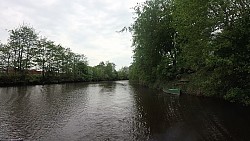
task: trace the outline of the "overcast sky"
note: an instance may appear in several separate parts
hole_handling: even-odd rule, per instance
[[[125,26],[129,26],[133,21],[133,11],[131,8],[135,6],[137,2],[142,2],[145,0],[0,0],[0,39],[2,43],[6,43],[9,34],[8,34],[7,30],[13,29],[24,23],[34,27],[37,32],[42,36],[44,36],[58,44],[60,44],[67,48],[69,47],[74,52],[84,54],[86,55],[91,66],[97,65],[101,61],[109,61],[115,63],[118,69],[124,66],[129,66],[132,61],[132,56],[131,37],[130,33],[116,33]]]

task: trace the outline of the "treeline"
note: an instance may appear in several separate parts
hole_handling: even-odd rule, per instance
[[[0,85],[17,84],[25,84],[32,83],[36,84],[47,83],[72,82],[79,81],[100,81],[107,80],[128,79],[128,72],[125,73],[123,68],[117,72],[115,69],[115,64],[107,61],[106,63],[102,62],[98,65],[93,67],[88,66],[88,62],[86,56],[83,54],[77,54],[71,51],[70,48],[66,48],[61,45],[54,42],[44,37],[39,37],[39,34],[35,30],[35,29],[26,25],[22,25],[15,29],[9,31],[9,37],[7,43],[5,44],[0,43]],[[124,77],[124,73],[126,74]]]
[[[108,62],[100,62],[99,65],[93,67],[89,67],[89,76],[90,76],[89,80],[92,81],[102,81],[109,80],[107,81],[120,80],[128,80],[128,78],[129,72],[128,67],[123,67],[118,71],[115,70],[115,64],[107,61]]]
[[[250,105],[250,12],[250,4],[248,0],[156,0],[149,0],[134,7],[136,17],[134,23],[128,28],[133,35],[134,59],[133,63],[130,67],[130,79],[140,82],[142,84],[154,87],[164,87],[164,85],[175,87],[183,87],[184,92],[200,95],[219,97],[223,98],[232,102],[238,102]],[[181,85],[177,84],[183,80],[189,81],[189,83]]]

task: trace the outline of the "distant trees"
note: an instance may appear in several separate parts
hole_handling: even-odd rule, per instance
[[[170,82],[184,77],[190,79],[190,83],[187,89],[192,90],[196,89],[204,95],[222,97],[230,101],[235,101],[250,104],[250,53],[250,3],[246,0],[210,0],[206,1],[198,0],[149,0],[134,7],[136,16],[135,21],[129,29],[133,35],[134,59],[132,66],[130,66],[130,79],[136,80],[143,84],[150,85],[154,85],[155,83]]]
[[[118,72],[118,79],[123,80],[128,80],[129,78],[129,68],[127,67],[122,67]]]
[[[112,80],[118,80],[118,74],[115,68],[115,64],[107,61],[106,63],[102,62],[98,65],[94,67],[89,67],[86,55],[73,53],[69,48],[64,48],[61,44],[56,44],[52,41],[44,37],[39,37],[39,35],[33,28],[26,25],[22,25],[17,28],[9,31],[9,36],[7,44],[0,43],[0,76],[1,84],[9,83],[42,83],[51,82],[58,83],[56,82],[75,81],[89,81]]]
[[[92,80],[95,81],[111,80],[116,80],[118,79],[118,75],[116,70],[115,69],[115,65],[114,63],[110,63],[108,60],[107,62],[103,63],[105,62],[100,62],[99,65],[95,66],[90,68],[92,73]]]

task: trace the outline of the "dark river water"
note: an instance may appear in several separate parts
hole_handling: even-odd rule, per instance
[[[9,140],[14,139],[51,141],[55,140],[66,141],[95,141],[93,140],[102,141],[122,141],[137,140],[141,141],[148,140],[190,141],[203,140],[233,140],[237,141],[246,140],[250,140],[250,112],[249,108],[239,106],[219,100],[183,95],[179,96],[171,95],[155,90],[136,85],[132,85],[127,81],[116,81],[114,82],[86,83],[67,84],[45,85],[0,88],[0,140]]]

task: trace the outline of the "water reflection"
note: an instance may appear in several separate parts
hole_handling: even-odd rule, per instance
[[[147,139],[154,140],[169,140],[173,139],[174,140],[179,139],[176,137],[181,137],[184,139],[186,138],[185,134],[186,134],[188,130],[183,128],[186,126],[184,125],[183,118],[181,114],[180,109],[179,97],[168,95],[167,96],[161,93],[160,91],[152,90],[139,86],[135,86],[134,89],[136,102],[137,112],[137,121],[140,121],[141,126],[136,127],[140,130],[144,128],[144,132],[139,134],[146,134],[143,136],[147,136]]]
[[[49,133],[54,128],[60,128],[69,118],[74,111],[72,108],[80,102],[82,103],[85,98],[82,96],[80,100],[78,96],[84,91],[84,85],[80,85],[74,84],[71,85],[67,84],[62,85],[55,85],[35,86],[15,87],[1,88],[1,92],[0,96],[1,102],[1,108],[0,106],[1,114],[0,118],[1,126],[0,139],[14,139],[18,138],[31,139],[39,139],[41,135]],[[77,89],[77,88],[81,88],[81,92]]]
[[[248,140],[249,136],[246,132],[250,130],[250,126],[245,126],[250,123],[248,119],[249,118],[249,108],[233,105],[220,100],[201,98],[184,95],[180,96],[169,95],[158,91],[148,89],[144,87],[140,86],[134,86],[133,88],[135,101],[137,110],[136,111],[136,118],[139,122],[135,128],[138,128],[141,132],[143,128],[143,132],[139,134],[145,136],[150,140],[189,140],[193,141],[198,140]],[[245,116],[240,116],[243,114]],[[246,123],[244,125],[241,123]],[[227,122],[229,121],[234,123]]]
[[[250,126],[250,112],[249,108],[234,105],[218,100],[188,96],[184,95],[178,97],[136,85],[131,85],[126,81],[118,81],[114,82],[86,83],[44,85],[0,88],[0,140],[21,138],[27,140],[125,140],[189,140],[193,141],[198,140],[248,140],[249,136]]]

